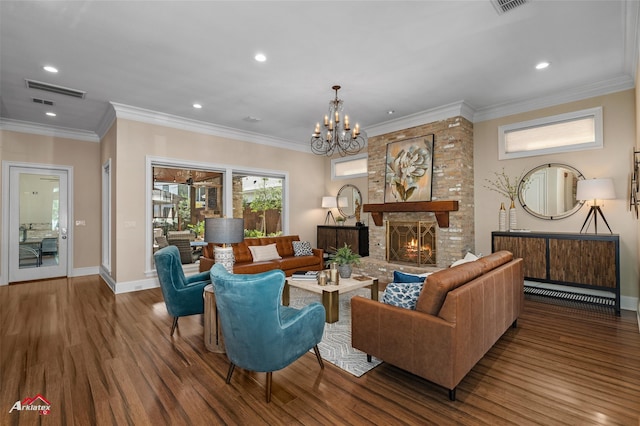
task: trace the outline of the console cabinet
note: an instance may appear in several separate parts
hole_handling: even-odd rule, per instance
[[[351,247],[352,251],[364,257],[369,255],[369,238],[368,227],[342,226],[325,226],[317,226],[317,247],[322,249],[327,253],[332,253],[337,248],[343,247],[345,243]]]
[[[619,235],[525,232],[492,232],[492,252],[503,250],[511,251],[515,256],[523,258],[524,274],[526,280],[607,291],[615,295],[615,312],[620,315],[620,282]]]

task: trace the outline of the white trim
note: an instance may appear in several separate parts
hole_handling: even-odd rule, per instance
[[[112,102],[111,103],[115,110],[117,118],[127,119],[134,121],[157,125],[209,135],[227,138],[303,152],[310,153],[310,145],[260,134],[185,118]]]
[[[366,127],[367,137],[377,136],[414,127],[432,122],[444,120],[454,117],[461,116],[472,122],[476,110],[463,101],[459,101],[445,105],[384,122]]]
[[[47,126],[35,123],[3,118],[0,118],[0,130],[4,130],[53,137],[64,138],[99,143],[100,139],[95,132],[75,129],[51,126]]]
[[[503,160],[541,155],[603,148],[603,122],[602,107],[598,107],[551,116],[521,122],[504,125],[498,127],[498,159]],[[595,140],[590,142],[577,145],[573,145],[523,151],[506,152],[506,146],[505,135],[511,131],[524,130],[578,119],[594,117],[595,133]]]
[[[157,277],[133,281],[117,283],[114,293],[117,294],[146,290],[159,287],[159,282]]]
[[[97,266],[91,266],[93,267],[75,268],[68,274],[68,277],[77,277],[93,275],[99,275],[101,269]]]
[[[110,104],[110,106],[105,113],[102,118],[97,128],[96,132],[100,139],[102,139],[112,126],[116,119],[116,112],[114,108]]]
[[[480,108],[476,111],[473,117],[474,123],[495,119],[572,102],[619,92],[635,88],[634,79],[626,75],[607,80],[562,91],[553,95],[500,104],[488,107]]]
[[[107,274],[111,275],[112,247],[111,243],[112,237],[112,214],[112,183],[113,179],[112,174],[111,157],[101,166],[101,185],[102,189],[101,196],[101,243],[100,264]]]

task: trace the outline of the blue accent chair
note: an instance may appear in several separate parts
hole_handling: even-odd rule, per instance
[[[210,273],[207,271],[187,277],[185,277],[182,267],[181,259],[179,251],[176,246],[171,245],[158,250],[154,254],[156,269],[168,313],[174,317],[170,335],[173,336],[179,317],[204,313],[203,290],[205,286],[211,283]]]
[[[282,305],[281,301],[285,280],[285,273],[281,270],[273,270],[257,274],[230,274],[221,264],[214,264],[210,272],[216,298],[217,309],[225,342],[225,349],[230,362],[226,383],[230,383],[235,366],[248,370],[267,373],[266,392],[266,402],[271,402],[272,372],[284,368],[313,348],[320,367],[325,368],[317,346],[322,339],[325,321],[325,308],[318,302],[314,302],[301,309],[297,309]]]

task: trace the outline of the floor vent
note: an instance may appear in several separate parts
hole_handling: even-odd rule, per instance
[[[512,10],[529,2],[527,0],[490,0],[499,15]]]
[[[537,287],[532,287],[524,285],[524,291],[525,295],[532,296],[538,296],[550,300],[554,300],[571,304],[580,304],[584,306],[600,307],[609,309],[613,307],[614,311],[616,306],[615,297],[609,297],[585,294]]]
[[[26,79],[26,84],[28,88],[33,89],[41,90],[53,93],[69,96],[77,98],[84,99],[86,92],[61,86],[46,83],[33,80]]]
[[[32,98],[32,101],[35,103],[51,106],[55,105],[54,104],[54,102],[50,100],[48,100],[37,98]]]

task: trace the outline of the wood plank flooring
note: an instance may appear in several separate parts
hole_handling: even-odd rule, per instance
[[[169,336],[170,323],[159,288],[116,296],[98,276],[50,280],[0,287],[0,425],[221,425],[326,425],[359,424],[560,425],[640,425],[640,335],[635,313],[623,310],[622,317],[576,306],[543,302],[528,297],[517,329],[510,329],[458,386],[456,402],[449,401],[446,390],[385,363],[358,379],[327,362],[321,371],[312,352],[274,375],[272,403],[264,402],[265,375],[236,369],[230,385],[225,384],[228,362],[224,354],[209,353],[204,346],[202,316],[183,317],[173,338]],[[45,416],[32,411],[9,412],[16,401],[40,394],[51,403],[51,413]]]

